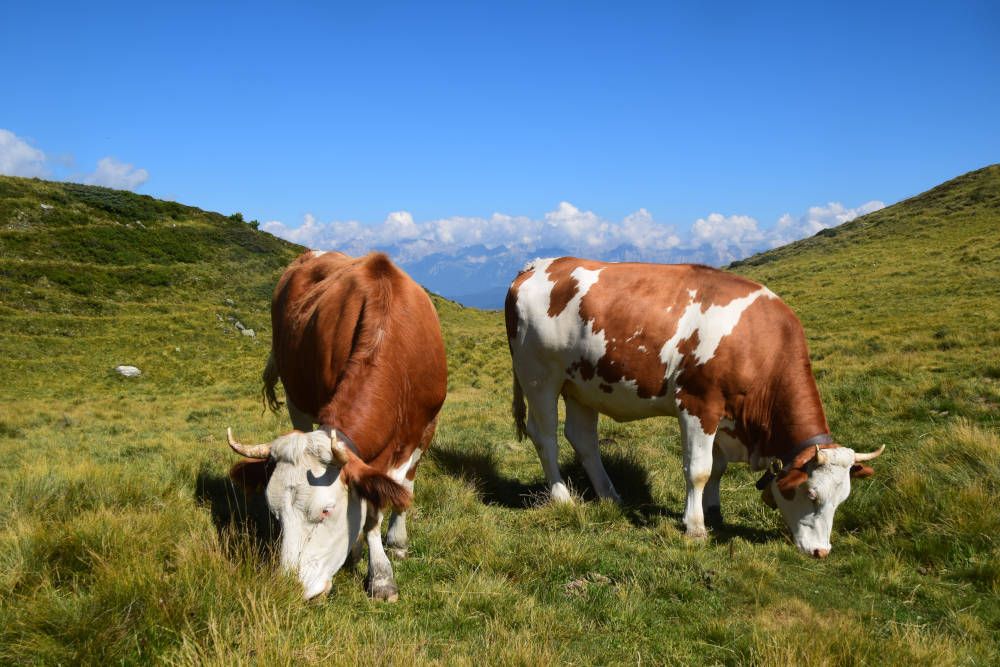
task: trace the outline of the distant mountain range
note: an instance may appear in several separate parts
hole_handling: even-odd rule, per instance
[[[467,306],[485,309],[502,309],[507,289],[511,281],[528,262],[539,257],[554,257],[578,254],[561,247],[548,247],[531,250],[505,247],[489,248],[483,245],[467,246],[454,254],[436,253],[412,261],[396,260],[415,280],[433,292]],[[604,261],[627,262],[631,261],[712,263],[713,258],[709,249],[677,249],[668,256],[661,253],[647,253],[632,245],[621,245],[608,252],[601,252],[598,258]],[[406,255],[405,247],[393,246],[379,249],[396,258]]]

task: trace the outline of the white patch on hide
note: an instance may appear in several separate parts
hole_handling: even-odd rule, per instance
[[[688,339],[697,332],[698,336],[698,344],[694,352],[694,359],[699,364],[704,364],[713,358],[722,339],[733,331],[745,310],[760,297],[775,298],[774,294],[766,288],[761,288],[744,297],[735,299],[724,306],[712,305],[702,312],[700,303],[692,299],[678,320],[675,334],[661,347],[660,358],[667,368],[665,378],[674,379],[684,358],[679,349],[681,342]],[[695,291],[689,289],[689,294]]]
[[[411,469],[415,467],[421,456],[422,452],[419,447],[416,447],[408,459],[395,468],[388,471],[387,475],[392,479],[398,483],[403,484],[407,483],[406,476]]]
[[[730,435],[727,430],[731,431],[735,428],[735,424],[730,418],[723,418],[720,422],[718,431],[715,436],[715,443],[722,452],[728,462],[748,462],[749,453],[747,447],[738,439]]]

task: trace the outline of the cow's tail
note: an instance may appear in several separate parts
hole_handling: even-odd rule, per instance
[[[512,413],[514,418],[516,429],[516,433],[518,441],[522,441],[526,434],[526,417],[527,411],[522,389],[516,374],[512,372],[513,385]]]
[[[262,395],[265,406],[273,412],[278,412],[283,405],[278,399],[276,393],[276,386],[279,380],[279,375],[273,351],[269,355],[269,356],[262,375],[263,383]]]

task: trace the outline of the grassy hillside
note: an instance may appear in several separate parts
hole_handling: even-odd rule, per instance
[[[569,508],[538,505],[543,474],[531,444],[515,442],[509,415],[509,368],[501,316],[437,300],[449,354],[450,390],[435,443],[418,476],[410,558],[396,563],[399,604],[372,604],[361,591],[365,566],[336,575],[332,596],[318,606],[300,603],[297,581],[274,573],[260,497],[245,499],[225,479],[234,458],[222,441],[227,424],[249,441],[287,430],[287,419],[261,411],[258,379],[269,344],[268,297],[281,268],[300,250],[238,219],[103,188],[0,177],[0,504],[0,663],[150,662],[279,664],[328,662],[566,664],[648,663],[985,664],[1000,661],[1000,505],[1000,424],[1000,168],[994,165],[826,233],[733,266],[777,291],[802,316],[832,428],[842,442],[864,449],[887,443],[876,477],[859,483],[839,512],[830,559],[804,559],[786,539],[779,517],[759,502],[750,472],[734,466],[722,483],[726,525],[704,545],[686,542],[680,522],[684,495],[676,422],[659,420],[627,424],[601,423],[606,464],[627,503],[624,509],[595,500]],[[585,498],[592,494],[566,443],[562,465]],[[135,364],[144,375],[126,380],[110,371],[116,364]],[[257,332],[253,339],[237,331],[236,320]]]

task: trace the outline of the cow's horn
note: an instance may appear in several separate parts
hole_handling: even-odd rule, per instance
[[[883,452],[885,448],[885,445],[883,445],[873,452],[865,453],[855,453],[854,459],[855,463],[867,461],[874,459],[880,456]]]
[[[227,428],[227,437],[229,446],[237,453],[245,457],[261,459],[267,459],[270,455],[270,444],[262,444],[250,446],[244,445],[234,439],[231,428]]]
[[[816,445],[815,448],[816,453],[815,456],[817,465],[823,465],[827,464],[829,459],[825,453],[821,449],[819,445]]]
[[[345,443],[338,438],[335,430],[331,430],[331,450],[333,458],[341,466],[346,465],[349,459],[349,453],[345,444]]]

